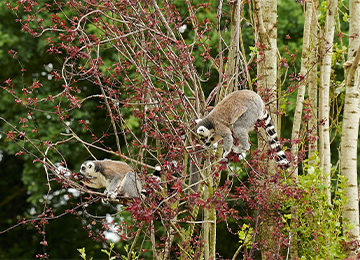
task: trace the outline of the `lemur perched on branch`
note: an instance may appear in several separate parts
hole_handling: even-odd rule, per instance
[[[271,119],[260,96],[255,92],[248,90],[241,90],[232,93],[227,96],[219,103],[215,107],[209,114],[197,122],[196,131],[199,136],[206,139],[204,144],[208,146],[218,141],[222,138],[224,143],[224,149],[223,158],[226,158],[232,150],[236,153],[240,154],[250,149],[248,132],[252,130],[259,119],[264,122],[263,126],[265,129],[271,149],[275,150],[277,155],[276,158],[277,164],[286,168],[289,168],[289,163],[284,152],[283,152],[274,127],[271,123]],[[235,146],[233,135],[239,140],[239,146]]]

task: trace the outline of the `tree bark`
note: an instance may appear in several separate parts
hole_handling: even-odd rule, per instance
[[[350,16],[350,35],[348,57],[347,63],[351,64],[346,79],[346,89],[344,109],[341,142],[341,156],[340,160],[341,168],[341,173],[347,181],[347,186],[345,191],[345,195],[347,198],[347,203],[344,208],[343,215],[344,222],[343,223],[344,230],[347,231],[351,239],[359,239],[359,206],[357,180],[357,151],[359,124],[359,118],[360,114],[359,109],[359,101],[360,95],[359,88],[360,86],[359,81],[360,41],[359,35],[360,33],[360,2],[355,0],[350,0],[349,6]],[[350,229],[351,225],[354,227]]]
[[[303,37],[303,45],[302,50],[301,65],[300,74],[305,75],[309,69],[310,43],[310,31],[312,20],[313,13],[312,6],[312,2],[306,2],[306,8],[304,28]],[[291,139],[294,140],[299,138],[299,135],[302,118],[303,105],[305,94],[306,87],[306,83],[304,80],[298,88],[297,100],[295,109],[293,125]],[[299,147],[298,143],[295,142],[292,146],[291,151],[293,155],[295,160],[297,161],[297,155]],[[292,176],[297,177],[298,173],[298,168],[295,166]]]
[[[312,22],[314,18],[313,6],[312,2],[306,2],[306,8],[304,28],[303,37],[303,42],[300,74],[305,75],[308,71],[313,69],[309,63],[310,57],[313,51],[310,51],[311,28]],[[306,83],[305,81],[298,87],[297,101],[295,109],[293,125],[291,140],[300,139],[299,135],[301,124],[302,118],[303,104],[305,95],[306,87]],[[297,220],[296,213],[298,208],[295,205],[291,210],[291,226],[290,235],[290,259],[297,259],[298,255],[297,244],[297,237],[296,232]],[[291,151],[294,159],[297,163],[297,157],[299,146],[297,142],[294,142]],[[292,176],[297,180],[298,174],[298,169],[295,165]]]
[[[220,102],[225,96],[231,93],[235,90],[237,90],[238,78],[238,72],[239,70],[237,62],[239,54],[239,42],[240,20],[240,6],[236,0],[235,2],[230,4],[231,21],[230,23],[231,33],[231,37],[228,56],[228,60],[226,64],[226,72],[225,70],[226,78],[226,84],[221,86],[220,91],[219,97],[218,101]]]
[[[203,229],[204,251],[204,260],[212,259],[216,259],[216,211],[214,206],[211,202],[208,206],[204,207],[204,220]],[[205,172],[205,177],[206,181],[205,181],[203,197],[205,201],[209,200],[214,194],[214,183],[213,176],[210,176],[212,170],[208,169]],[[210,161],[209,155],[207,160]]]
[[[330,182],[331,162],[330,142],[329,115],[329,90],[330,86],[331,66],[332,55],[334,34],[335,24],[335,17],[337,10],[338,0],[327,1],[327,7],[325,29],[324,43],[322,51],[323,55],[323,62],[321,66],[321,82],[319,102],[319,107],[320,119],[325,121],[322,126],[321,124],[319,128],[320,146],[320,162],[323,169],[324,179],[324,184],[327,188],[326,193],[328,199],[328,203],[331,204]]]
[[[318,143],[317,139],[318,135],[318,121],[317,123],[318,115],[318,103],[317,99],[318,97],[317,90],[318,92],[317,83],[317,71],[318,73],[317,64],[317,49],[316,47],[318,43],[318,23],[317,19],[319,4],[318,0],[311,1],[314,15],[312,19],[310,31],[311,31],[311,43],[310,48],[312,48],[309,59],[309,65],[311,69],[308,74],[308,93],[310,104],[312,111],[312,116],[309,120],[308,125],[308,129],[310,132],[311,140],[308,145],[309,152],[308,153],[309,165],[314,165],[316,162],[315,157],[318,150]]]
[[[272,119],[275,129],[277,129],[277,115],[271,112],[277,110],[277,63],[278,59],[277,54],[277,0],[254,0],[254,12],[256,24],[256,28],[258,32],[259,38],[260,46],[264,46],[264,49],[259,51],[258,57],[260,61],[257,66],[258,82],[258,91],[261,93],[266,93],[270,96],[265,97],[270,101],[270,111]],[[262,259],[266,259],[269,254],[271,255],[278,254],[279,249],[277,245],[278,243],[277,239],[275,235],[276,231],[276,224],[273,219],[276,214],[276,210],[270,207],[269,212],[263,213],[262,220],[259,226],[259,230],[260,248],[262,256]],[[268,175],[273,175],[275,172],[275,165],[273,161],[271,161],[268,170]],[[276,197],[277,190],[273,189],[270,196],[269,202],[270,206]],[[267,142],[263,142],[259,137],[259,147],[261,149],[267,146]],[[265,136],[265,132],[261,131],[262,136]]]

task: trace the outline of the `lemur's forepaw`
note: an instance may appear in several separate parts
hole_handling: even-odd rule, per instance
[[[241,152],[238,156],[239,160],[244,160],[246,158],[246,154],[244,151],[242,154]]]
[[[108,193],[108,199],[110,197],[111,200],[116,200],[118,194],[115,192],[110,192],[112,193]]]
[[[117,197],[118,193],[116,192],[110,192],[107,190],[105,190],[104,193],[107,197],[107,200],[110,200],[115,201]]]
[[[228,155],[229,155],[231,150],[227,151],[224,151],[222,158],[225,159],[227,159]]]

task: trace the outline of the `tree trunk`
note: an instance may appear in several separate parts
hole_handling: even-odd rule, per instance
[[[348,186],[345,191],[345,195],[348,199],[343,211],[344,229],[348,232],[351,239],[359,239],[359,213],[357,179],[357,152],[359,121],[359,100],[360,96],[359,89],[360,86],[359,79],[360,41],[359,35],[360,33],[360,1],[350,0],[349,6],[350,14],[350,35],[348,57],[347,63],[351,64],[346,79],[346,89],[344,109],[341,142],[341,156],[340,160],[341,168],[341,174],[346,178]]]
[[[216,259],[216,211],[214,206],[211,202],[208,206],[204,207],[203,239],[204,241],[204,260],[212,259]],[[210,176],[212,170],[208,169],[204,171],[206,181],[205,181],[203,197],[205,201],[209,200],[214,194],[214,186],[216,186],[214,182],[213,176]],[[207,160],[210,165],[210,157],[208,156]]]
[[[266,98],[271,102],[270,109],[272,119],[275,129],[277,129],[277,115],[271,112],[277,110],[277,104],[276,100],[277,96],[277,43],[277,0],[256,0],[254,6],[254,11],[256,26],[259,36],[260,46],[264,46],[264,50],[260,50],[258,56],[260,61],[257,66],[258,82],[258,91],[269,94]],[[260,248],[263,259],[267,259],[267,255],[277,255],[279,250],[276,236],[274,235],[276,232],[276,225],[272,217],[276,215],[276,211],[274,208],[270,208],[270,212],[266,212],[262,217],[262,220],[259,226],[259,230]],[[273,161],[271,161],[268,170],[268,175],[273,175],[275,172],[275,165]],[[267,142],[263,142],[259,137],[259,148],[267,146]],[[272,198],[276,198],[277,189],[273,189],[270,196]],[[265,132],[261,130],[261,135],[265,137]],[[269,201],[270,205],[274,201]]]
[[[229,49],[228,60],[226,64],[226,84],[222,86],[220,84],[220,93],[218,101],[220,102],[225,96],[231,93],[235,90],[237,90],[238,80],[238,72],[239,70],[237,62],[239,54],[239,42],[240,20],[240,5],[238,5],[238,1],[236,1],[230,5],[231,20],[230,24],[231,32],[231,39]],[[222,68],[219,69],[222,70]]]
[[[302,53],[300,74],[305,76],[309,68],[310,44],[310,30],[312,21],[313,13],[312,6],[313,6],[311,2],[307,2],[306,5],[305,21],[304,25]],[[299,133],[302,119],[303,103],[305,94],[306,84],[305,80],[298,88],[297,101],[295,109],[293,125],[291,139],[294,140],[299,138]],[[293,155],[295,160],[297,161],[297,155],[299,147],[298,143],[295,142],[292,147],[291,151]],[[292,176],[297,177],[298,173],[298,168],[295,166]]]
[[[311,26],[313,19],[314,14],[313,10],[313,6],[312,2],[306,2],[306,8],[305,19],[303,37],[303,43],[300,74],[305,75],[307,71],[312,69],[309,63],[310,56],[312,53],[310,50]],[[291,140],[300,139],[299,135],[302,118],[303,104],[305,94],[306,82],[304,82],[298,87],[297,101],[295,109],[293,125]],[[298,255],[297,248],[297,237],[296,232],[297,220],[296,213],[298,208],[295,205],[291,210],[291,223],[290,238],[291,236],[290,245],[290,259],[297,259]],[[297,161],[297,157],[299,146],[297,142],[294,142],[291,151],[293,155],[294,160]],[[292,176],[296,179],[298,176],[298,169],[295,165]]]
[[[328,203],[331,204],[330,184],[331,158],[330,148],[329,109],[329,92],[330,84],[331,66],[333,43],[335,24],[335,16],[337,12],[337,8],[338,0],[327,1],[326,23],[325,26],[325,38],[323,46],[322,52],[324,56],[323,61],[321,68],[321,85],[320,90],[319,105],[320,119],[325,121],[322,126],[321,124],[319,128],[320,142],[320,159],[321,165],[323,169],[324,179],[324,184],[327,188],[326,193],[328,199]]]
[[[310,132],[310,136],[308,157],[309,161],[309,165],[314,165],[316,162],[315,157],[318,150],[317,139],[318,121],[317,123],[318,115],[318,104],[317,97],[318,99],[317,90],[318,92],[317,83],[317,54],[316,47],[318,43],[318,38],[317,17],[319,4],[319,0],[314,0],[312,6],[314,15],[313,15],[310,29],[311,33],[311,43],[310,48],[312,48],[309,59],[309,68],[311,69],[308,73],[308,94],[312,111],[312,116],[309,120],[308,125],[308,129]]]

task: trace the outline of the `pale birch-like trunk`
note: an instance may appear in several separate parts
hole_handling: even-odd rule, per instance
[[[317,83],[317,51],[316,47],[318,43],[318,27],[317,29],[318,24],[317,17],[318,13],[319,1],[317,0],[312,1],[313,14],[314,14],[312,19],[310,33],[311,31],[311,43],[310,47],[312,50],[309,59],[309,66],[311,70],[308,73],[308,94],[312,111],[313,117],[309,119],[308,126],[308,130],[310,130],[313,141],[309,142],[308,153],[309,165],[314,165],[316,161],[315,158],[315,154],[318,150],[317,139],[318,121],[317,123],[318,115],[318,105],[317,96],[318,98],[317,90],[318,92]]]
[[[216,259],[216,211],[214,205],[210,204],[209,206],[204,208],[203,213],[204,211],[204,218],[203,229],[202,234],[204,242],[204,249],[203,254],[205,260],[212,259]],[[205,180],[204,187],[203,197],[205,201],[212,197],[214,194],[214,181],[210,174],[211,170],[208,169],[204,171],[206,182]],[[209,155],[206,160],[211,163]]]
[[[303,35],[303,42],[300,74],[305,75],[309,69],[309,56],[311,55],[310,48],[311,30],[311,26],[313,18],[313,6],[312,2],[307,2],[306,5],[305,19]],[[304,96],[305,96],[306,82],[302,82],[298,89],[297,101],[295,109],[291,139],[294,140],[299,138],[299,135],[302,117]],[[297,259],[298,255],[297,244],[297,237],[296,233],[297,219],[296,215],[297,207],[293,206],[291,210],[292,214],[291,215],[290,245],[289,252],[290,250],[290,259]],[[293,155],[295,162],[297,162],[297,157],[299,146],[297,142],[293,143],[291,151]],[[292,175],[294,178],[298,178],[298,171],[297,164],[295,164],[294,169]]]
[[[204,242],[204,258],[205,260],[209,259],[210,255],[210,223],[208,222],[210,218],[211,210],[210,208],[205,207],[204,210],[204,215],[203,234],[202,234]],[[210,196],[210,190],[209,188],[210,184],[208,184],[204,186],[204,192],[203,197],[204,195],[204,200],[209,198]]]
[[[277,63],[278,59],[277,54],[277,0],[254,0],[254,14],[260,45],[266,46],[258,58],[262,61],[257,64],[258,84],[258,90],[266,89],[266,93],[270,94],[268,95],[269,101],[274,101],[277,97]],[[264,215],[260,224],[259,225],[259,230],[260,248],[263,259],[266,259],[266,254],[269,253],[270,255],[277,254],[279,249],[277,245],[277,239],[274,235],[276,228],[276,224],[271,215],[276,214],[276,210],[274,209]],[[273,161],[271,161],[268,169],[268,174],[271,175],[275,173],[275,165]],[[271,112],[272,121],[276,130],[277,127],[277,118],[275,114]],[[275,111],[277,108],[277,102],[271,102],[270,111]],[[270,196],[269,200],[276,200],[276,190],[275,188]],[[266,147],[267,143],[262,141],[259,137],[259,147]],[[264,132],[260,133],[265,136]]]
[[[236,61],[238,57],[239,53],[239,42],[240,20],[240,5],[238,5],[238,1],[234,1],[236,2],[230,4],[231,22],[230,21],[231,35],[231,39],[229,49],[228,60],[226,64],[226,85],[221,87],[219,93],[218,103],[227,95],[238,89],[237,88],[238,79],[238,69]],[[219,73],[220,75],[223,73]]]
[[[335,24],[335,18],[337,10],[338,0],[327,1],[326,22],[324,32],[324,38],[325,38],[322,50],[321,51],[323,55],[323,59],[321,67],[321,81],[319,103],[319,109],[320,119],[324,120],[324,124],[319,126],[320,148],[320,162],[323,169],[324,179],[324,184],[327,188],[326,190],[327,200],[330,205],[331,203],[330,183],[331,161],[330,143],[329,114],[329,107],[330,103],[329,98],[330,78],[331,74],[331,65],[334,34]]]
[[[350,34],[348,56],[348,62],[352,64],[349,69],[346,80],[346,89],[341,141],[341,158],[340,156],[341,173],[347,180],[347,187],[345,191],[345,195],[348,199],[343,211],[344,229],[349,232],[350,239],[359,239],[359,207],[357,181],[357,151],[359,124],[359,101],[360,95],[359,90],[360,84],[359,80],[360,40],[360,2],[355,0],[350,0],[349,4],[350,20]],[[353,226],[353,228],[349,230],[348,225]]]
[[[306,8],[304,28],[303,37],[303,45],[302,50],[301,65],[300,74],[305,75],[309,69],[310,43],[310,32],[312,20],[313,13],[312,6],[313,6],[311,2],[306,2]],[[291,139],[294,140],[299,138],[299,133],[301,124],[304,98],[306,87],[306,83],[304,80],[298,88],[297,99],[294,115],[293,126],[292,132]],[[298,143],[294,142],[291,151],[294,157],[295,161],[297,161],[297,155],[299,147]],[[292,176],[297,177],[298,173],[298,169],[295,164]]]
[[[260,92],[265,89],[267,90],[263,93],[270,102],[269,108],[273,124],[276,130],[277,128],[277,115],[272,112],[277,110],[277,63],[278,59],[277,54],[277,0],[256,0],[254,8],[255,8],[254,12],[257,17],[257,29],[258,29],[260,45],[265,45],[264,49],[258,58],[261,60],[257,66],[258,82],[258,89]],[[259,143],[259,146],[267,146],[267,141]]]
[[[227,87],[226,89],[224,88],[226,95],[230,94],[237,86],[235,85],[237,81],[237,76],[238,76],[235,70],[236,64],[236,55],[238,50],[237,45],[238,47],[239,37],[239,28],[237,25],[238,20],[237,15],[237,11],[238,3],[236,0],[235,3],[230,6],[231,17],[231,21],[230,25],[231,29],[231,40],[229,48],[229,58],[226,65],[227,83]]]

